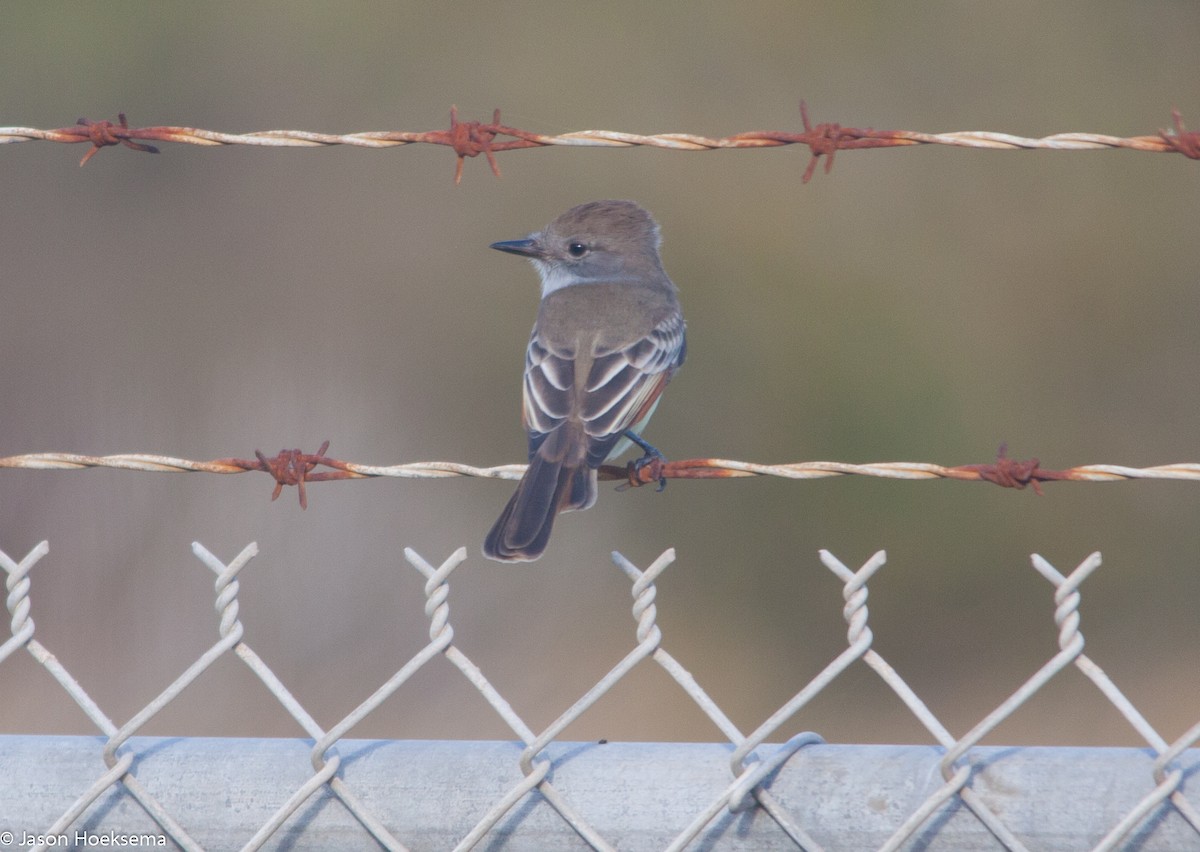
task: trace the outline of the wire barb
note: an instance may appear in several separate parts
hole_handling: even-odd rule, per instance
[[[501,174],[492,147],[492,143],[499,131],[500,119],[500,109],[494,109],[492,125],[484,125],[477,121],[462,122],[458,120],[457,106],[452,106],[450,114],[450,127],[445,144],[451,145],[456,155],[455,182],[457,186],[461,181],[465,158],[484,154],[495,177],[499,178]]]
[[[1020,490],[1032,485],[1034,492],[1040,496],[1044,493],[1041,488],[1040,481],[1066,478],[1061,472],[1042,470],[1038,458],[1032,458],[1026,461],[1018,461],[1007,457],[1007,443],[1002,443],[998,449],[994,464],[960,466],[961,470],[976,471],[982,480],[1004,487]]]
[[[281,495],[284,486],[294,486],[298,488],[299,504],[302,510],[307,508],[306,482],[317,478],[326,479],[347,478],[347,475],[328,474],[316,476],[309,476],[318,464],[327,464],[331,461],[325,458],[325,454],[330,444],[330,440],[325,440],[315,454],[307,454],[298,449],[282,450],[273,458],[268,458],[260,450],[254,450],[258,463],[244,462],[247,470],[262,470],[270,473],[276,482],[271,498],[273,502]]]
[[[86,118],[79,118],[75,125],[86,129],[86,135],[77,141],[90,141],[93,147],[82,157],[79,166],[83,166],[104,147],[120,144],[138,151],[155,154],[159,153],[158,149],[151,145],[132,141],[126,115],[122,112],[118,114],[119,125],[115,125],[109,120],[93,121]],[[59,132],[70,133],[72,128],[66,128]]]
[[[1181,113],[1177,108],[1172,110],[1172,114],[1175,131],[1174,136],[1161,128],[1159,134],[1162,139],[1171,149],[1191,159],[1200,159],[1200,132],[1194,131],[1187,131],[1183,123]]]
[[[805,132],[810,138],[806,142],[811,152],[811,157],[800,182],[805,185],[811,180],[821,156],[826,155],[825,174],[830,174],[835,159],[842,133],[841,125],[828,123],[819,124],[814,130],[810,123],[806,101],[800,100],[801,119]]]

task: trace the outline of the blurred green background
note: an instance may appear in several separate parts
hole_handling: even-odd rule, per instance
[[[1000,443],[1049,467],[1197,461],[1200,163],[1133,152],[992,152],[933,147],[838,154],[835,170],[801,186],[806,149],[699,153],[558,148],[501,155],[501,180],[475,159],[456,188],[448,149],[213,149],[166,144],[158,157],[113,147],[77,169],[84,147],[37,143],[1,147],[0,454],[148,452],[205,460],[331,442],[332,457],[375,464],[444,459],[486,465],[523,461],[518,378],[538,293],[533,269],[486,246],[529,233],[574,203],[631,197],[655,213],[689,324],[690,352],[646,436],[672,458],[987,463]],[[1066,572],[1097,549],[1105,564],[1082,588],[1086,649],[1169,740],[1200,715],[1197,483],[1049,484],[1043,497],[979,484],[869,480],[675,482],[664,492],[603,493],[594,510],[561,518],[547,556],[532,566],[498,566],[479,557],[481,539],[511,491],[511,482],[382,480],[314,485],[303,513],[291,491],[272,504],[266,477],[1,470],[0,548],[17,559],[44,538],[52,549],[31,575],[36,633],[118,723],[128,719],[216,640],[210,574],[189,552],[195,539],[227,561],[253,540],[262,552],[241,575],[244,636],[325,727],[349,712],[428,640],[421,578],[401,557],[408,545],[436,564],[464,544],[472,556],[451,578],[450,614],[457,642],[535,729],[550,723],[635,644],[629,585],[607,555],[617,549],[642,566],[671,546],[679,556],[658,585],[664,643],[744,730],[752,730],[846,646],[840,585],[816,558],[825,547],[854,568],[882,548],[889,562],[869,587],[875,645],[954,733],[964,733],[1057,651],[1052,587],[1028,565],[1035,551]],[[62,127],[82,116],[240,132],[283,128],[335,132],[441,129],[454,103],[462,115],[549,133],[586,129],[707,134],[798,129],[800,97],[818,122],[927,131],[1154,133],[1177,107],[1200,128],[1200,5],[1177,3],[700,4],[671,2],[6,4],[0,34],[0,126]],[[353,734],[395,738],[511,738],[511,733],[449,664],[435,660]],[[301,732],[237,660],[226,657],[143,731],[147,734],[293,736]],[[564,739],[711,740],[720,736],[661,670],[645,664],[564,734]],[[1080,745],[1143,744],[1082,675],[1071,669],[1038,695],[987,742]],[[833,742],[930,742],[929,736],[861,664],[823,693],[781,733],[812,728]],[[95,733],[83,714],[31,658],[19,653],[0,666],[0,732]]]

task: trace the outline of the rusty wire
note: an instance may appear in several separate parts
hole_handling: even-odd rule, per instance
[[[1009,458],[1004,445],[990,463],[949,466],[922,462],[876,462],[861,464],[821,461],[768,464],[713,458],[698,458],[674,461],[654,460],[647,464],[605,465],[599,469],[600,480],[622,482],[621,489],[659,483],[663,479],[721,479],[766,476],[794,479],[815,479],[851,475],[910,480],[948,479],[990,483],[1019,490],[1028,487],[1041,494],[1040,483],[1055,481],[1105,482],[1144,479],[1200,481],[1200,463],[1178,463],[1139,468],[1108,464],[1083,465],[1060,470],[1043,468],[1038,459],[1019,460]],[[515,480],[523,476],[526,464],[479,467],[455,462],[427,461],[378,466],[344,461],[325,456],[330,441],[325,441],[314,454],[287,448],[270,457],[256,450],[255,459],[223,458],[203,462],[154,454],[123,454],[100,456],[52,452],[0,457],[0,469],[65,470],[104,468],[146,472],[235,474],[256,471],[269,473],[276,482],[271,500],[277,499],[285,486],[297,486],[301,508],[307,507],[307,482],[384,477],[438,479],[463,476]]]
[[[0,144],[36,141],[91,144],[79,165],[83,165],[103,147],[122,145],[142,152],[159,153],[149,142],[172,142],[208,146],[247,145],[269,147],[323,147],[342,145],[371,148],[389,148],[418,143],[449,146],[456,155],[455,182],[460,182],[465,158],[484,155],[496,177],[501,175],[495,154],[514,150],[552,146],[631,147],[642,146],[684,151],[774,147],[797,144],[807,146],[811,155],[801,181],[809,182],[821,157],[826,156],[825,171],[829,171],[838,150],[933,144],[996,149],[1096,150],[1117,148],[1158,153],[1178,153],[1192,159],[1200,159],[1200,132],[1186,130],[1179,110],[1172,110],[1173,130],[1160,129],[1153,135],[1122,137],[1092,133],[1060,133],[1038,139],[1004,133],[980,131],[938,133],[846,127],[830,122],[811,124],[805,102],[799,103],[804,132],[753,131],[715,138],[689,133],[640,134],[600,130],[586,130],[554,135],[531,132],[503,124],[496,108],[491,122],[459,121],[456,107],[451,107],[449,128],[422,132],[382,131],[335,134],[293,130],[272,130],[238,134],[175,126],[130,127],[123,112],[116,121],[79,119],[74,126],[48,130],[22,127],[0,127]]]

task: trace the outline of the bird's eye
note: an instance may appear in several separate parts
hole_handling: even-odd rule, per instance
[[[588,251],[588,246],[581,242],[576,241],[568,244],[567,249],[570,255],[575,258],[582,258]]]

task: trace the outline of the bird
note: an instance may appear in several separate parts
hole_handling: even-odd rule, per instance
[[[525,238],[492,243],[490,248],[528,258],[540,275],[541,295],[537,318],[525,354],[522,419],[528,438],[529,465],[510,500],[484,540],[483,555],[502,562],[533,562],[544,553],[557,513],[590,508],[597,499],[597,468],[636,444],[645,452],[638,465],[664,456],[640,437],[665,388],[686,357],[686,328],[675,286],[663,268],[659,254],[660,228],[649,212],[630,200],[599,200],[575,206]]]

